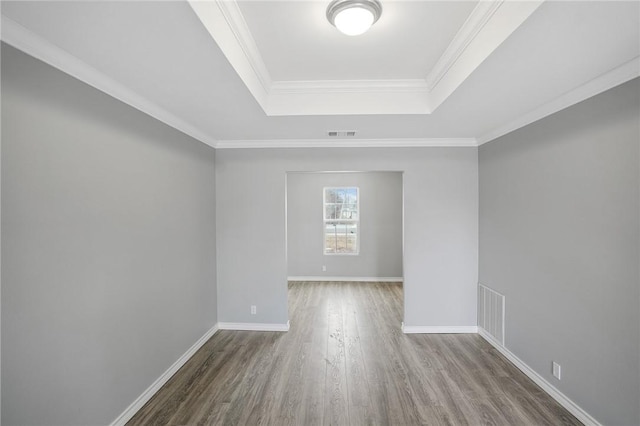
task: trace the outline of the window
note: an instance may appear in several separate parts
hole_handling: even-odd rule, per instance
[[[324,188],[324,201],[323,206],[324,224],[324,254],[328,255],[333,254],[358,254],[359,250],[359,235],[358,231],[359,223],[359,191],[357,187],[344,187],[336,188],[332,187],[330,188]]]

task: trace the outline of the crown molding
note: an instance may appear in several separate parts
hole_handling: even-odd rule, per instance
[[[529,112],[512,121],[489,132],[478,138],[478,145],[484,144],[543,118],[580,102],[635,78],[640,76],[640,55],[630,61],[588,82]]]
[[[429,91],[433,90],[473,40],[484,27],[505,0],[498,0],[496,1],[481,1],[476,6],[460,29],[426,78],[425,82]]]
[[[326,80],[304,81],[276,81],[271,84],[271,94],[314,94],[337,93],[413,93],[415,92],[428,93],[428,88],[426,82],[421,79],[391,79],[387,80]]]
[[[404,79],[402,80],[347,80],[285,81],[273,82],[269,97],[269,106],[267,114],[271,116],[288,115],[338,115],[361,114],[430,114],[427,89],[425,81],[420,79]]]
[[[215,147],[218,149],[245,149],[268,148],[400,148],[423,147],[477,147],[477,141],[473,138],[427,138],[423,139],[403,138],[396,139],[284,139],[262,140],[219,140]]]
[[[241,49],[265,91],[269,92],[272,85],[272,81],[270,75],[262,57],[237,2],[226,0],[214,0],[224,16]]]
[[[1,16],[1,23],[2,29],[0,37],[4,42],[28,54],[119,100],[160,121],[212,147],[216,145],[216,140],[191,124],[167,111],[163,108],[143,97],[67,52],[52,44],[6,16]]]
[[[207,31],[223,53],[250,92],[264,111],[268,111],[268,101],[271,82],[268,72],[239,8],[235,0],[219,0],[209,1],[187,0],[190,6]]]
[[[433,111],[441,105],[495,50],[543,4],[545,0],[525,1],[507,1],[500,0],[489,2],[480,2],[457,34],[452,42],[427,78],[429,93],[429,101]]]
[[[394,90],[378,91],[372,88],[366,89],[357,89],[328,92],[319,91],[315,93],[283,93],[275,92],[270,95],[267,116],[302,116],[325,115],[375,115],[386,114],[390,115],[401,114],[429,114],[431,110],[428,98],[425,93],[408,90]]]

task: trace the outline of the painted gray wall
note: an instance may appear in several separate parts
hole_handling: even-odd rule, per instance
[[[2,421],[4,425],[27,424],[109,424],[189,348],[216,323],[215,214],[215,159],[214,150],[90,87],[10,47],[2,45]]]
[[[370,172],[368,173],[287,173],[287,254],[288,276],[379,277],[402,277],[402,172]],[[323,255],[323,187],[346,187],[354,186],[359,188],[360,218],[359,228],[360,248],[358,255]],[[326,266],[326,272],[322,271],[322,265]]]
[[[285,178],[288,171],[404,171],[404,260],[405,324],[411,326],[476,326],[476,294],[478,247],[478,187],[477,148],[344,148],[306,149],[253,149],[217,150],[216,157],[218,309],[220,322],[286,323],[288,319],[287,300],[287,271],[285,241]],[[257,315],[250,315],[250,305],[257,305]]]
[[[640,424],[640,282],[639,278],[640,214],[639,204],[640,82],[636,79],[480,147],[480,282],[506,295],[506,347],[603,424],[618,425]],[[552,359],[562,365],[562,380],[558,381],[551,374]]]

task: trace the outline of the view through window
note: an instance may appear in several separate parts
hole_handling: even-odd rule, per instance
[[[324,211],[324,254],[358,254],[359,250],[359,191],[357,187],[328,187],[324,189],[324,201],[323,205]]]

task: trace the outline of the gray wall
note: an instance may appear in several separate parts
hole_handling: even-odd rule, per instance
[[[217,150],[216,157],[218,309],[220,322],[286,323],[288,319],[287,302],[287,268],[285,242],[285,178],[288,171],[404,171],[404,262],[405,324],[411,326],[476,326],[476,294],[478,247],[478,177],[476,148],[358,148],[306,149],[253,149]],[[257,315],[250,315],[250,305],[257,305]]]
[[[402,173],[394,172],[371,172],[367,173],[287,173],[287,254],[288,276],[376,277],[402,277]],[[354,186],[359,188],[360,218],[359,228],[360,248],[358,255],[323,255],[323,187],[338,187]],[[326,272],[322,271],[322,265],[326,266]]]
[[[82,83],[10,47],[2,45],[2,421],[4,425],[25,424],[109,424],[216,322],[215,249],[215,163],[214,150]]]
[[[506,346],[517,356],[603,424],[622,425],[640,424],[640,355],[639,205],[640,83],[636,79],[482,146],[479,154],[480,178],[480,282],[506,295]],[[552,359],[562,365],[562,381],[557,381],[551,374]]]

